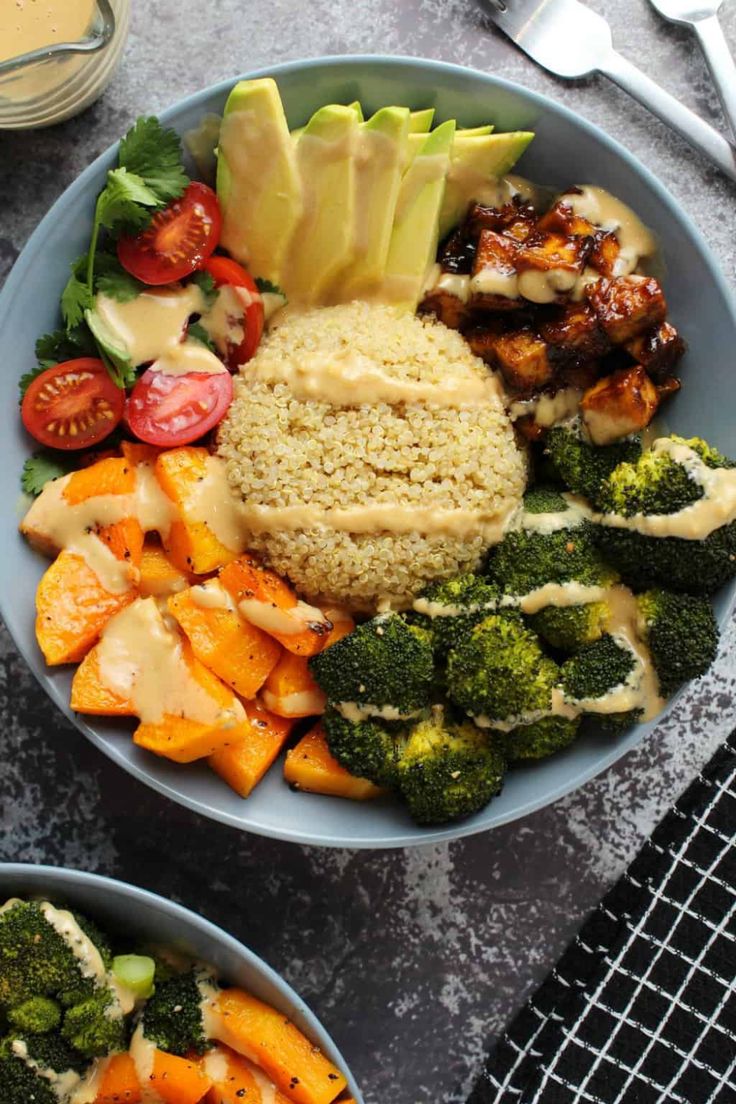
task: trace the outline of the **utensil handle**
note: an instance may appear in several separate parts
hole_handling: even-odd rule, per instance
[[[598,64],[598,69],[641,103],[673,129],[691,145],[711,160],[732,180],[736,181],[736,149],[711,126],[682,104],[615,50],[611,50]]]
[[[693,23],[693,28],[697,36],[712,77],[726,117],[730,125],[732,133],[736,136],[736,65],[716,14]]]

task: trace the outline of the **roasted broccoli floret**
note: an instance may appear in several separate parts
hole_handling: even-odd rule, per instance
[[[496,609],[500,593],[499,588],[488,580],[473,574],[468,573],[433,585],[426,589],[414,603],[416,614],[421,616],[421,624],[432,633],[436,653],[440,656],[445,656],[449,648],[490,612]]]
[[[412,726],[400,760],[398,776],[401,793],[414,820],[421,825],[440,824],[473,813],[486,805],[501,789],[505,765],[503,754],[484,732],[468,721],[455,723],[441,707],[435,707],[430,716]]]
[[[179,1056],[184,1056],[190,1052],[201,1054],[207,1050],[208,1045],[203,1023],[202,1004],[203,995],[199,985],[199,972],[194,968],[158,983],[154,993],[145,1006],[143,1024],[144,1035],[161,1049]]]
[[[523,506],[525,513],[534,515],[556,513],[564,513],[570,509],[570,505],[561,492],[555,488],[544,486],[534,486],[525,493],[523,501]]]
[[[595,540],[604,558],[616,567],[625,583],[637,590],[662,586],[674,591],[702,595],[711,595],[736,574],[736,521],[715,530],[703,540],[691,540],[674,537],[651,537],[633,530],[602,525],[595,527]]]
[[[605,705],[605,700],[611,692],[628,681],[637,667],[637,660],[632,651],[607,633],[598,640],[581,648],[561,666],[560,683],[564,696],[571,704],[580,706],[583,711],[595,715],[600,728],[612,732],[635,723],[641,717],[641,710],[610,711],[600,712],[594,707],[596,703]]]
[[[313,676],[331,702],[349,702],[379,710],[387,708],[399,716],[409,715],[429,703],[434,671],[431,633],[422,627],[408,624],[399,614],[379,615],[359,627],[308,662]]]
[[[34,1034],[45,1034],[54,1030],[60,1025],[62,1014],[59,1004],[51,998],[42,996],[28,998],[22,1003],[10,1009],[7,1014],[8,1021],[11,1026],[19,1031]]]
[[[501,588],[506,595],[524,596],[550,583],[563,584],[573,582],[592,587],[607,587],[617,580],[617,573],[603,561],[593,539],[593,525],[585,520],[580,526],[550,531],[537,531],[522,528],[508,532],[489,560],[487,568],[490,576]]]
[[[583,495],[597,505],[601,484],[616,467],[623,462],[634,462],[642,451],[638,439],[630,438],[605,446],[594,446],[583,435],[579,420],[551,428],[545,437],[545,452],[562,482],[569,490]]]
[[[88,994],[91,988],[81,974],[79,961],[65,940],[47,920],[41,903],[19,901],[0,915],[0,1007],[11,1008],[23,1003],[31,997],[42,996],[60,998],[63,993],[81,990]]]
[[[527,725],[518,726],[510,731],[498,734],[498,742],[509,762],[540,759],[551,755],[569,745],[577,735],[580,723],[578,718],[571,719],[561,716],[550,715]]]
[[[600,508],[603,512],[628,517],[636,515],[669,514],[678,512],[703,496],[703,487],[691,475],[687,468],[664,450],[648,449],[634,462],[620,463],[601,484],[598,501]]]
[[[110,988],[99,987],[88,997],[67,1010],[64,1016],[61,1032],[63,1038],[77,1051],[89,1058],[98,1057],[124,1049],[127,1045],[127,1026],[119,1008],[116,1008],[116,997]]]
[[[335,708],[328,708],[323,718],[323,724],[330,752],[346,770],[355,776],[365,778],[380,786],[392,788],[397,785],[398,763],[406,726],[400,722],[390,722],[377,718],[367,718],[352,723]]]
[[[707,671],[716,656],[719,636],[718,626],[710,604],[705,598],[671,593],[659,588],[642,593],[637,599],[641,631],[648,647],[663,696],[669,697],[686,681],[698,677]]]
[[[49,1079],[41,1076],[37,1069],[52,1070],[60,1075],[72,1070],[81,1076],[89,1063],[68,1048],[57,1035],[37,1035],[21,1033],[13,1033],[0,1041],[0,1084],[2,1104],[58,1104],[58,1098]]]
[[[557,664],[543,653],[537,637],[525,624],[520,615],[514,612],[505,612],[491,615],[474,627],[448,654],[447,677],[448,693],[451,700],[471,716],[482,716],[493,722],[550,709],[551,693],[558,680],[559,670]]]
[[[605,600],[581,605],[563,607],[549,606],[528,618],[531,628],[549,644],[554,648],[567,653],[573,652],[585,644],[591,643],[600,638],[606,630],[610,614],[609,606]]]

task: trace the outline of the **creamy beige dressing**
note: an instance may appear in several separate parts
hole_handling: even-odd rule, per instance
[[[207,692],[192,675],[184,658],[181,639],[175,630],[167,626],[153,597],[138,599],[111,619],[103,630],[96,650],[100,680],[108,689],[131,702],[135,713],[143,723],[156,724],[167,714],[219,727],[230,727],[245,719],[243,707],[236,698],[227,710]]]
[[[620,246],[620,251],[614,266],[613,276],[621,276],[634,272],[641,260],[652,255],[657,248],[654,237],[631,208],[602,188],[589,185],[580,187],[580,194],[565,194],[559,198],[577,214],[602,229],[614,231]]]
[[[203,1066],[206,1076],[210,1078],[215,1085],[223,1084],[227,1082],[229,1075],[229,1064],[225,1051],[213,1049],[208,1052],[204,1057]]]
[[[71,912],[57,909],[50,902],[42,902],[40,907],[46,921],[63,940],[77,961],[82,977],[92,980],[102,985],[106,980],[107,972],[97,947],[81,928]]]
[[[520,295],[520,278],[516,271],[510,266],[504,268],[487,265],[469,279],[469,293],[473,294],[501,296],[510,299],[517,299]]]
[[[136,1027],[130,1042],[129,1052],[134,1064],[141,1091],[141,1104],[160,1104],[160,1097],[153,1087],[152,1083],[156,1050],[156,1044],[145,1037],[142,1023]]]
[[[245,312],[255,299],[252,293],[246,288],[225,285],[220,288],[213,306],[203,315],[200,321],[221,354],[226,355],[230,347],[240,345],[245,337]]]
[[[522,596],[504,596],[511,598],[513,602],[524,614],[531,615],[548,606],[563,608],[607,600],[608,591],[605,587],[584,585],[576,581],[569,581],[562,583],[551,582],[543,585]]]
[[[192,373],[209,374],[227,373],[227,369],[222,361],[204,345],[197,341],[192,340],[177,343],[170,346],[159,356],[151,366],[152,370],[168,375],[180,375]]]
[[[237,607],[242,616],[253,625],[269,633],[283,635],[295,635],[303,632],[311,626],[317,626],[320,632],[328,632],[331,627],[331,623],[322,611],[300,600],[296,605],[287,609],[280,608],[273,603],[253,598],[247,598],[240,601]]]
[[[439,153],[426,155],[419,153],[409,166],[402,179],[395,210],[394,223],[397,226],[404,221],[414,206],[424,187],[444,178],[449,168],[449,158],[447,153]]]
[[[228,592],[217,579],[209,579],[190,588],[189,595],[193,604],[200,608],[207,609],[219,609],[235,611],[236,605]]]
[[[434,285],[435,290],[449,294],[457,298],[464,303],[469,300],[471,292],[471,279],[468,275],[453,273],[446,273],[441,271]]]
[[[22,1039],[14,1039],[11,1044],[11,1049],[14,1055],[41,1078],[49,1083],[53,1092],[61,1102],[66,1101],[71,1093],[81,1080],[80,1075],[73,1070],[57,1071],[51,1068],[44,1067],[30,1056],[27,1045]]]
[[[205,475],[192,489],[186,512],[189,520],[206,524],[218,541],[227,548],[239,552],[245,551],[244,523],[241,517],[242,503],[232,490],[228,481],[226,463],[218,457],[207,456],[205,462]]]
[[[94,1104],[101,1086],[106,1064],[104,1060],[95,1060],[69,1098],[69,1104]]]
[[[285,695],[277,695],[265,688],[262,692],[264,706],[274,712],[277,708],[281,715],[288,717],[299,717],[316,713],[320,711],[320,706],[324,701],[324,696],[314,690],[293,692]]]
[[[553,268],[548,270],[528,269],[518,274],[518,289],[521,297],[538,304],[546,304],[554,302],[561,293],[565,293],[574,288],[579,274],[574,270],[559,268]]]
[[[218,1011],[218,1000],[220,991],[214,980],[213,976],[204,969],[197,977],[197,983],[201,996],[200,1008],[202,1015],[202,1026],[205,1039],[219,1038],[218,1033],[221,1017]]]
[[[250,1071],[257,1086],[260,1093],[260,1101],[255,1104],[276,1104],[278,1093],[277,1088],[257,1065],[253,1065]]]
[[[510,418],[514,421],[522,417],[531,416],[538,425],[547,428],[565,421],[578,412],[579,403],[583,393],[579,388],[567,387],[559,390],[553,394],[542,393],[528,400],[516,400],[511,403],[508,411]]]
[[[650,537],[674,537],[686,540],[703,540],[717,529],[736,520],[736,469],[710,469],[693,450],[668,438],[658,438],[651,447],[655,453],[665,453],[686,468],[691,479],[703,488],[703,497],[673,514],[637,514],[628,518],[614,514],[594,515],[596,521],[609,527],[630,529]]]
[[[353,274],[357,274],[357,268],[363,264],[365,258],[378,243],[374,242],[375,221],[369,216],[376,204],[376,187],[383,184],[382,192],[386,193],[386,182],[396,177],[402,152],[402,144],[391,136],[375,129],[361,125],[358,130],[356,145],[356,187],[353,237],[356,249],[355,270],[351,269],[340,281],[350,287]],[[393,191],[381,195],[381,205],[390,204],[398,193],[399,184],[397,179]],[[389,242],[387,237],[380,245],[384,265]],[[378,274],[382,266],[379,258],[374,270]]]
[[[360,704],[353,702],[332,703],[335,709],[347,720],[351,723],[356,724],[373,717],[389,721],[407,720],[421,715],[422,709],[407,713],[402,713],[397,707],[389,705],[380,706],[369,704]]]
[[[563,529],[576,528],[594,517],[591,509],[584,498],[565,492],[562,496],[568,504],[568,509],[553,512],[539,513],[532,513],[522,508],[518,520],[518,527],[526,531],[547,535],[557,532]]]
[[[412,607],[414,611],[432,619],[439,617],[450,617],[470,615],[481,611],[494,612],[500,607],[500,600],[494,599],[484,603],[457,604],[431,600],[420,596],[412,602]]]
[[[128,302],[120,302],[104,295],[98,295],[95,302],[95,309],[100,319],[127,351],[134,365],[152,362],[163,356],[182,340],[189,315],[202,312],[204,303],[202,294],[196,283],[184,287],[168,287],[144,292]]]
[[[141,463],[136,465],[136,484],[133,516],[137,517],[144,532],[158,532],[164,541],[168,535],[171,524],[175,519],[177,511],[175,505],[162,488],[156,476],[153,463]]]
[[[305,357],[291,360],[280,357],[259,357],[257,366],[249,370],[249,376],[270,384],[284,383],[296,399],[327,402],[335,406],[353,406],[382,403],[394,405],[423,403],[444,407],[459,407],[483,405],[495,401],[499,393],[498,383],[492,375],[454,376],[450,373],[439,383],[397,378],[381,370],[372,359],[351,350],[338,351],[329,360],[316,357]]]
[[[91,27],[96,6],[95,0],[0,0],[0,25],[2,32],[0,39],[0,63],[29,52],[63,43],[75,42],[84,37]]]

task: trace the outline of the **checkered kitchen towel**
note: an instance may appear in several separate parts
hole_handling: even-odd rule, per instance
[[[736,736],[735,732],[655,831],[625,875],[606,896],[558,964],[512,1024],[490,1056],[467,1104],[736,1104]]]

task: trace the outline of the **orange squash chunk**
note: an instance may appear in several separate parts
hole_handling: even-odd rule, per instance
[[[225,1061],[227,1072],[226,1080],[218,1080],[213,1077],[213,1084],[206,1099],[206,1104],[290,1104],[290,1099],[279,1092],[258,1068],[246,1058],[223,1046],[217,1046],[209,1053],[215,1060],[210,1064],[205,1056],[202,1067],[212,1076],[217,1064]]]
[[[252,556],[244,555],[228,564],[220,571],[220,580],[238,605],[245,600],[262,603],[266,620],[258,622],[259,626],[281,643],[287,650],[297,655],[310,656],[323,650],[329,629],[329,623],[323,614],[310,623],[294,616],[295,632],[281,632],[268,626],[268,606],[277,614],[288,614],[290,610],[296,610],[298,603],[297,595],[285,581],[273,572],[262,567]]]
[[[206,1098],[212,1082],[199,1065],[188,1060],[157,1049],[154,1056],[153,1067],[149,1082],[150,1088],[164,1104],[198,1104]]]
[[[76,712],[92,715],[107,716],[135,716],[135,706],[131,699],[118,693],[107,686],[102,679],[99,668],[98,649],[96,645],[88,652],[75,672],[72,682],[70,706]]]
[[[143,548],[141,557],[139,590],[142,597],[152,596],[158,597],[171,595],[186,588],[190,583],[192,577],[175,566],[167,556],[163,549],[159,544],[147,541]]]
[[[123,457],[108,457],[73,473],[63,491],[63,498],[72,506],[82,503],[91,498],[105,495],[132,494],[135,490],[136,478],[134,465]]]
[[[171,559],[180,570],[193,572],[197,574],[207,574],[226,564],[237,556],[238,550],[227,548],[217,537],[207,522],[198,519],[194,516],[194,505],[201,481],[206,477],[208,452],[203,448],[187,446],[162,452],[158,457],[155,467],[156,475],[163,489],[179,510],[179,519],[172,523],[164,546]]]
[[[379,796],[383,791],[368,780],[353,776],[340,765],[330,753],[321,722],[304,735],[294,748],[287,752],[284,767],[284,778],[290,785],[299,790],[362,801]]]
[[[336,1067],[280,1012],[240,989],[225,989],[219,995],[212,1010],[215,1023],[214,1037],[253,1060],[294,1104],[329,1104],[346,1088],[346,1079]]]
[[[213,606],[201,605],[197,600],[199,594],[216,602],[222,597],[227,602],[228,594],[215,579],[169,597],[168,608],[188,638],[195,656],[242,697],[249,699],[254,697],[277,662],[282,652],[280,645],[272,638],[246,621],[236,610],[225,605]]]
[[[153,465],[163,450],[159,447],[144,443],[138,442],[122,441],[120,447],[122,453],[125,459],[134,466],[141,464],[149,464]]]
[[[127,1052],[114,1055],[105,1060],[104,1068],[97,1093],[94,1099],[94,1104],[140,1104],[142,1097],[141,1090],[134,1061],[131,1055]]]
[[[250,727],[243,739],[220,749],[211,756],[208,761],[213,770],[243,798],[248,796],[270,768],[284,745],[294,725],[294,720],[277,716],[265,709],[256,701],[245,703]]]
[[[279,716],[297,718],[311,716],[323,713],[326,705],[326,697],[313,678],[308,666],[308,658],[284,651],[280,659],[266,680],[262,694],[264,705]]]

